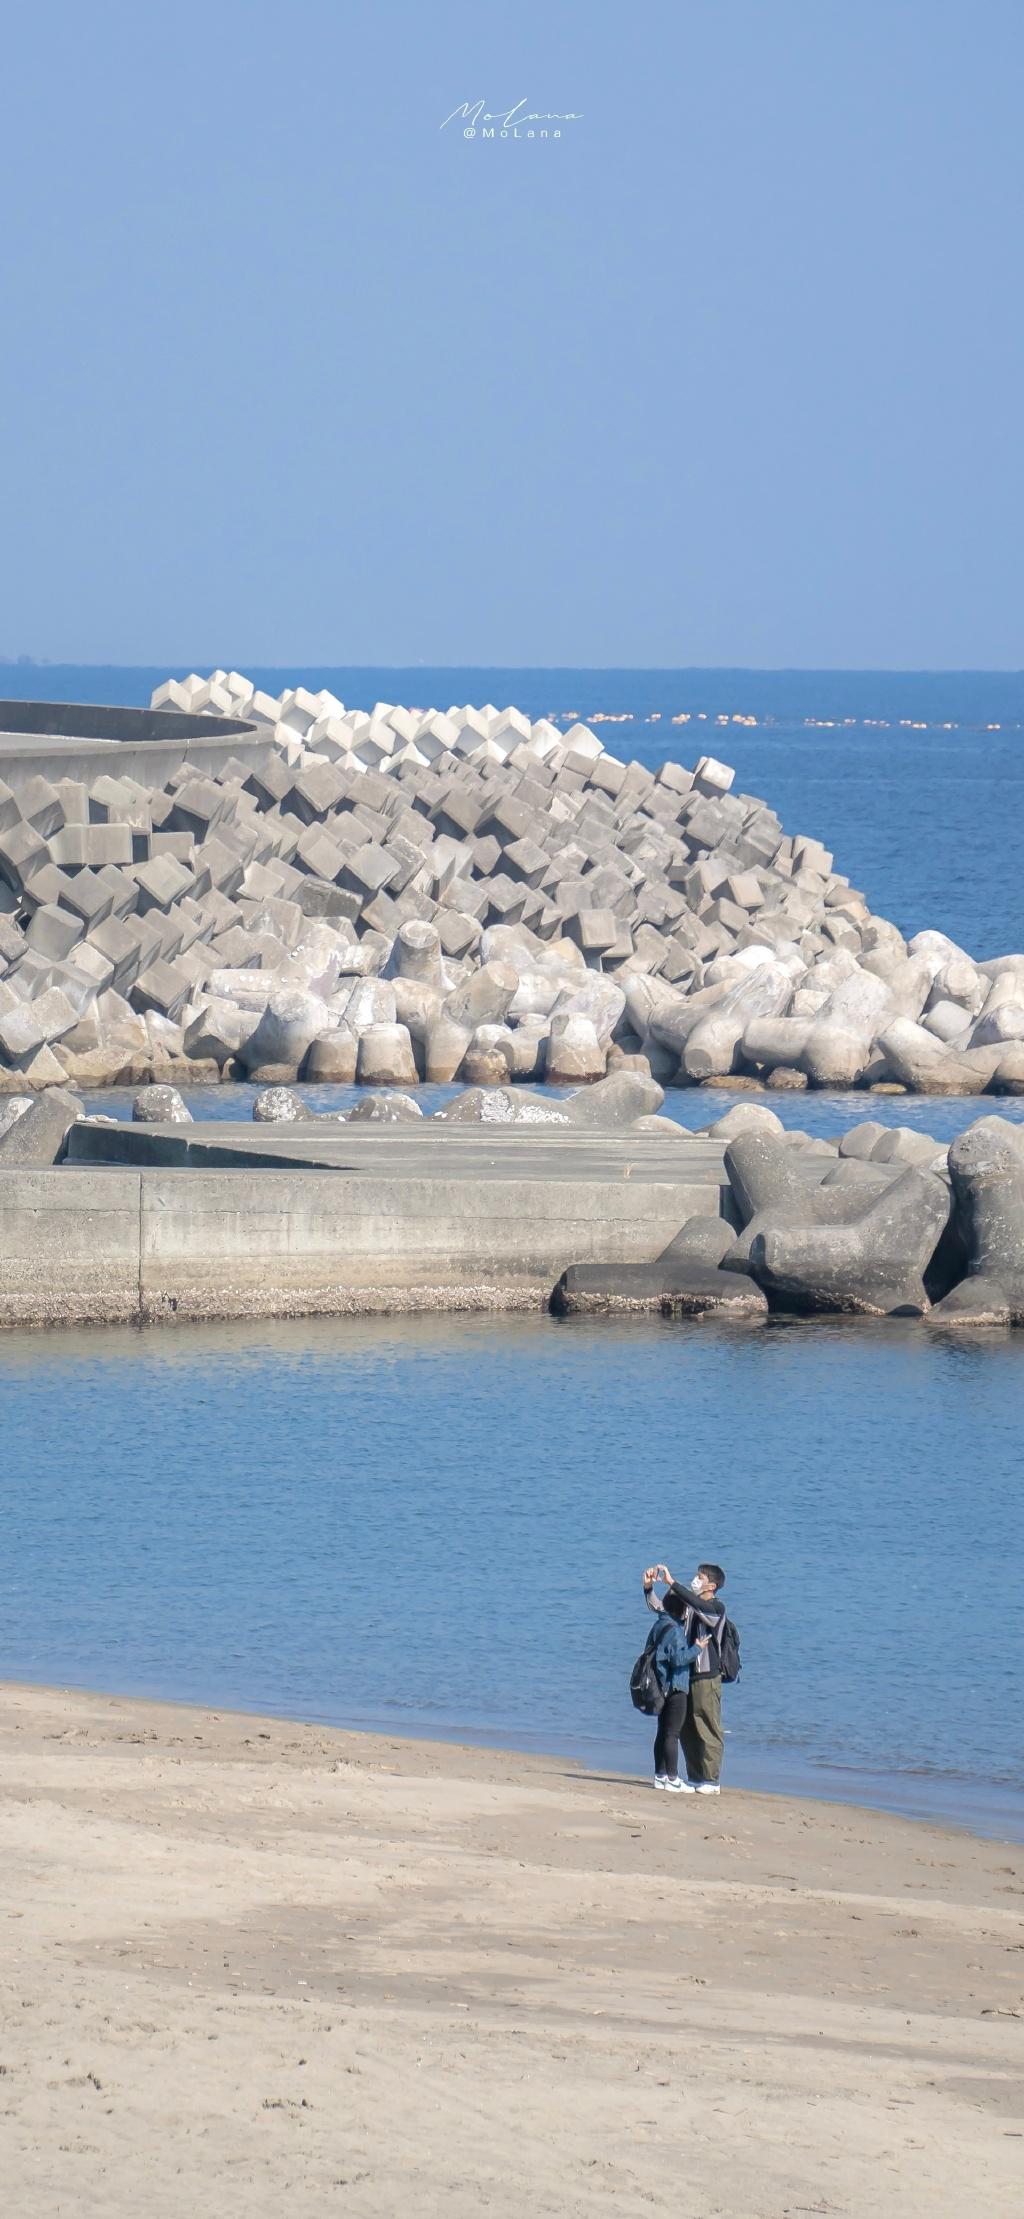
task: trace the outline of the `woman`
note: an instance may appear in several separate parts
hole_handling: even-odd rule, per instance
[[[654,1747],[655,1787],[669,1792],[695,1793],[694,1785],[679,1777],[678,1766],[680,1733],[686,1716],[691,1667],[697,1664],[708,1640],[707,1634],[687,1645],[682,1627],[664,1612],[654,1637],[653,1664],[666,1699],[658,1717]]]

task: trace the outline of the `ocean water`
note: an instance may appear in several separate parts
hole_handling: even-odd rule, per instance
[[[788,831],[820,837],[833,851],[837,868],[908,935],[924,927],[942,928],[977,958],[1024,949],[1024,877],[1019,866],[1024,811],[1024,673],[666,671],[487,669],[248,668],[245,673],[273,694],[290,684],[329,685],[348,706],[371,707],[378,698],[425,708],[467,701],[517,705],[532,717],[599,719],[595,726],[613,753],[652,765],[668,757],[691,764],[701,752],[715,753],[735,766],[738,788],[769,800]],[[178,670],[10,664],[0,668],[0,692],[13,696],[146,704],[155,685]]]
[[[877,1095],[854,1090],[793,1093],[703,1087],[667,1090],[661,1113],[691,1132],[705,1128],[737,1104],[751,1099],[770,1108],[787,1128],[834,1139],[866,1119],[889,1127],[904,1126],[947,1142],[979,1118],[995,1114],[1019,1124],[1024,1122],[1024,1097],[921,1097]],[[181,1094],[196,1122],[250,1121],[255,1098],[265,1089],[253,1083],[183,1086]],[[365,1090],[356,1086],[300,1084],[293,1088],[312,1115],[347,1111],[365,1097]],[[103,1089],[82,1097],[85,1110],[130,1121],[137,1087]],[[413,1097],[427,1118],[465,1090],[455,1084],[420,1086]],[[554,1102],[572,1091],[567,1088],[542,1089]]]
[[[725,1563],[728,1604],[743,1633],[743,1679],[725,1692],[728,1780],[938,1815],[980,1830],[1024,1836],[1024,1592],[1018,1575],[1024,1532],[1020,1463],[1024,1335],[934,1340],[914,1326],[792,1322],[756,1329],[534,1318],[288,1322],[144,1332],[96,1330],[0,1337],[4,1448],[0,1481],[0,1675],[544,1750],[646,1774],[651,1730],[629,1707],[627,1674],[650,1626],[639,1589],[642,1566],[662,1558],[685,1577],[703,1554]]]

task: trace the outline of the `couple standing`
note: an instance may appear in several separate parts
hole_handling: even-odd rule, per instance
[[[727,1615],[719,1596],[726,1577],[720,1565],[701,1562],[690,1587],[675,1581],[664,1563],[648,1568],[642,1578],[647,1609],[660,1615],[660,1625],[651,1635],[652,1662],[665,1699],[659,1712],[654,1748],[655,1787],[673,1793],[719,1794],[724,1743],[721,1720],[722,1648]],[[686,1779],[679,1777],[680,1741],[685,1759]],[[654,1591],[661,1584],[667,1589],[663,1598]]]

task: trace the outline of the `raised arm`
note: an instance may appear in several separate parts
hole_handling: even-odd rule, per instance
[[[725,1614],[725,1605],[716,1594],[702,1597],[691,1587],[684,1583],[670,1580],[670,1584],[674,1590],[674,1596],[704,1624],[713,1629]],[[664,1603],[660,1602],[657,1607],[664,1608]]]
[[[663,1609],[662,1598],[655,1593],[655,1585],[660,1582],[669,1582],[671,1577],[666,1567],[662,1565],[645,1568],[643,1576],[644,1597],[647,1608],[654,1613],[661,1613]]]

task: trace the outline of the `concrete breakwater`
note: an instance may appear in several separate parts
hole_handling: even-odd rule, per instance
[[[111,1322],[153,1323],[192,1318],[543,1307],[567,1259],[653,1258],[665,1244],[665,1229],[704,1211],[714,1218],[722,1207],[723,1148],[648,1134],[525,1130],[496,1135],[486,1128],[370,1126],[347,1130],[320,1120],[272,1129],[75,1125],[69,1162],[55,1168],[3,1172],[0,1152],[0,1324]]]
[[[855,1086],[971,1094],[1024,1091],[1024,955],[974,959],[936,930],[905,940],[844,878],[819,840],[787,832],[766,802],[735,792],[731,769],[706,756],[691,769],[618,762],[582,724],[564,732],[510,708],[347,711],[332,695],[297,689],[271,700],[234,672],[159,687],[149,711],[103,711],[58,704],[0,704],[0,998],[0,1091],[241,1077],[414,1087],[423,1080],[499,1086],[525,1081],[581,1085],[625,1069],[667,1085]]]
[[[257,1100],[250,1124],[196,1123],[170,1089],[146,1089],[132,1124],[83,1114],[65,1089],[7,1105],[0,1128],[0,1323],[103,1322],[349,1312],[552,1307],[561,1314],[639,1312],[758,1321],[773,1311],[924,1318],[941,1327],[1024,1325],[1024,1133],[1006,1118],[981,1117],[947,1147],[918,1131],[864,1122],[834,1142],[786,1129],[766,1106],[739,1102],[704,1133],[688,1133],[656,1114],[662,1091],[642,1074],[618,1072],[556,1104],[522,1090],[471,1089],[429,1120],[409,1096],[368,1095],[348,1116],[311,1117],[280,1087]]]

